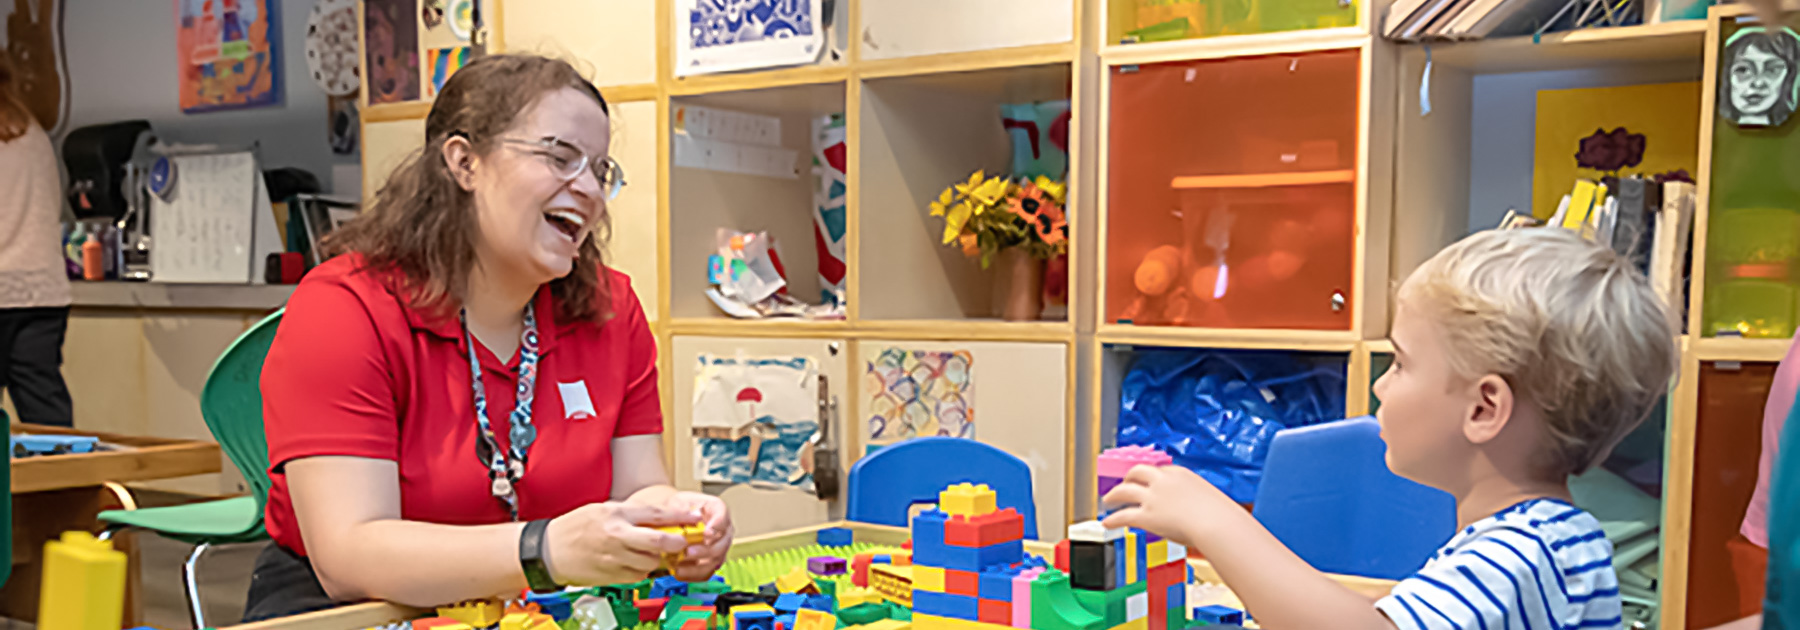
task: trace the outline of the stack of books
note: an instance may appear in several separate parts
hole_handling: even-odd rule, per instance
[[[1689,260],[1691,225],[1698,191],[1693,183],[1629,176],[1605,178],[1599,181],[1579,179],[1569,194],[1563,197],[1555,214],[1548,221],[1539,221],[1529,216],[1510,211],[1499,227],[1503,229],[1541,226],[1576,231],[1591,241],[1608,244],[1616,251],[1632,259],[1651,280],[1653,286],[1669,306],[1683,306]]]

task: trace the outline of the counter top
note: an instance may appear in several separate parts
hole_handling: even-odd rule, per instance
[[[174,283],[105,281],[72,281],[71,285],[74,308],[220,309],[229,310],[270,311],[284,306],[297,285]]]

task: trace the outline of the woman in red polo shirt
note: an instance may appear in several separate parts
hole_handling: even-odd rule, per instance
[[[729,515],[717,497],[671,489],[660,454],[661,417],[654,339],[627,277],[602,265],[607,202],[624,183],[622,170],[609,157],[610,123],[607,105],[597,90],[565,62],[532,56],[498,55],[478,59],[455,74],[438,94],[425,123],[425,147],[396,170],[360,218],[335,233],[329,244],[340,255],[310,272],[294,294],[264,366],[261,389],[272,471],[266,525],[275,542],[257,559],[245,618],[264,619],[371,597],[420,607],[557,586],[636,582],[658,567],[664,553],[686,552],[676,577],[701,580],[718,568],[733,536]],[[706,540],[697,546],[651,527],[704,522]]]

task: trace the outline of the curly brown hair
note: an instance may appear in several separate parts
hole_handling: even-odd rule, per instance
[[[503,54],[480,57],[454,74],[439,93],[426,119],[424,146],[407,157],[375,195],[368,207],[354,220],[330,234],[323,245],[328,254],[357,253],[365,268],[398,271],[411,306],[444,317],[451,316],[462,304],[474,264],[475,241],[479,230],[470,192],[458,185],[440,150],[451,135],[466,136],[478,154],[489,154],[500,134],[512,126],[520,114],[550,92],[570,87],[591,97],[610,115],[610,110],[600,92],[565,61],[534,55]],[[601,242],[610,234],[610,213],[603,210],[593,236],[582,243],[570,274],[549,282],[561,322],[604,322],[611,314],[611,294]]]

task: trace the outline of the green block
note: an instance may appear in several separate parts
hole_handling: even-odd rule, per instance
[[[1171,608],[1166,611],[1166,623],[1165,627],[1169,630],[1181,630],[1190,625],[1186,611],[1180,608]],[[1152,614],[1156,614],[1153,610]]]
[[[824,577],[819,577],[815,576],[813,580],[820,593],[829,596],[836,597],[836,589],[838,582]]]
[[[662,623],[661,630],[678,630],[689,620],[694,619],[698,619],[708,623],[710,625],[713,614],[708,612],[700,611],[678,611],[672,616],[668,616]]]
[[[1077,600],[1088,610],[1103,615],[1104,627],[1109,628],[1125,623],[1127,615],[1126,599],[1134,595],[1147,592],[1147,584],[1141,581],[1134,584],[1112,590],[1102,591],[1079,589],[1072,589]]]
[[[634,599],[645,599],[649,597],[650,590],[653,582],[649,580],[645,580],[635,583],[623,586],[635,594]]]
[[[1104,625],[1104,619],[1102,615],[1085,607],[1077,597],[1066,574],[1053,568],[1040,574],[1031,584],[1031,625],[1034,630],[1103,630],[1112,626]]]
[[[884,606],[877,604],[862,604],[838,611],[837,617],[844,625],[862,625],[889,618],[888,611]]]
[[[758,585],[772,582],[799,567],[806,567],[808,559],[814,557],[836,557],[848,561],[862,553],[901,553],[905,551],[895,547],[864,542],[856,542],[851,545],[842,547],[827,547],[812,545],[730,560],[717,572],[735,591],[756,592]],[[851,576],[847,573],[835,576],[813,576],[816,582],[831,582],[841,586],[850,582]]]
[[[689,585],[688,590],[690,594],[720,594],[732,591],[732,587],[728,584],[723,582],[708,581],[706,582],[694,583]]]
[[[624,601],[616,599],[610,600],[613,612],[622,629],[631,625],[638,619],[637,607],[630,601]]]

